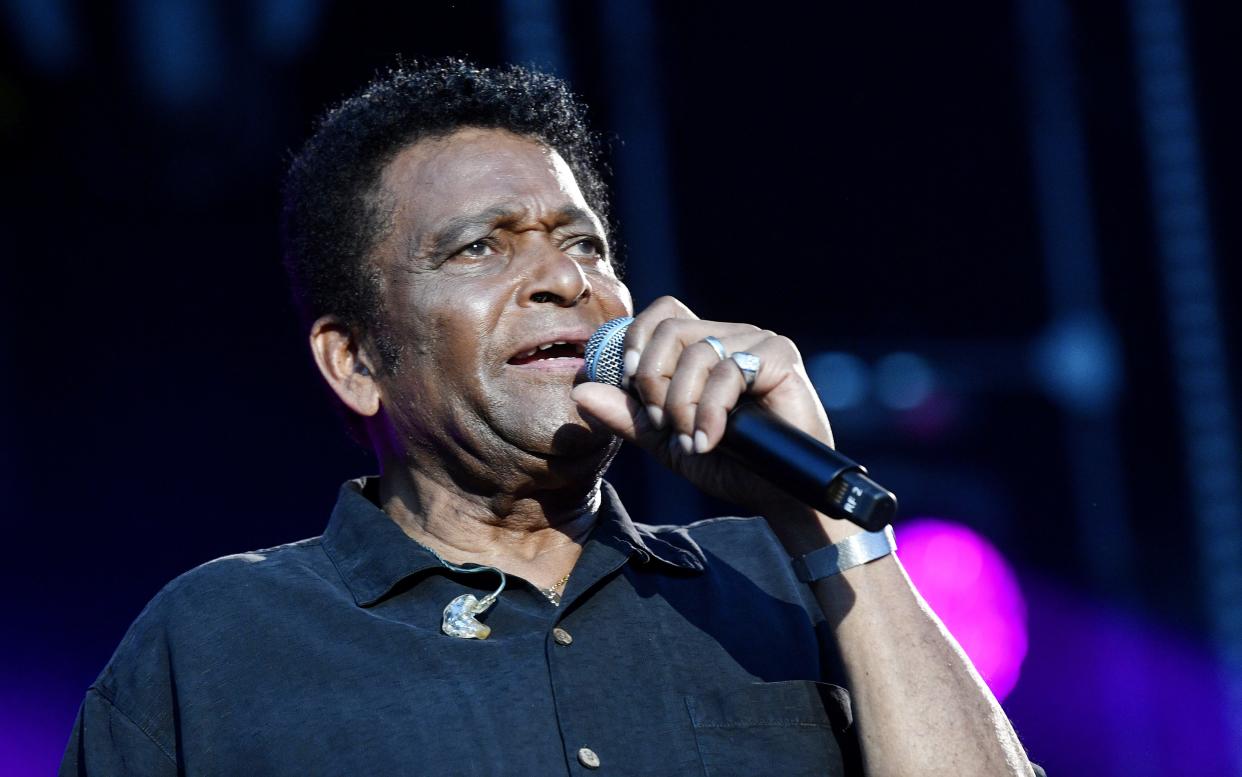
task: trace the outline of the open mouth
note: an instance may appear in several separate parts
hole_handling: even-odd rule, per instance
[[[523,365],[546,362],[551,366],[557,362],[564,362],[568,360],[581,361],[584,356],[584,342],[572,341],[554,341],[539,345],[523,353],[518,354],[509,359],[507,363],[511,365]]]

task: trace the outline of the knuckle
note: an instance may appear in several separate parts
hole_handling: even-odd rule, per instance
[[[653,330],[652,338],[661,337],[667,337],[673,335],[680,323],[678,319],[669,317],[663,319],[657,323]]]
[[[690,344],[683,350],[682,359],[706,363],[710,359],[715,361],[719,361],[719,357],[714,348],[704,340],[700,340]]]
[[[685,381],[681,380],[680,381],[676,375],[666,384],[664,401],[667,408],[671,408],[683,404],[688,398],[689,391]]]
[[[777,345],[789,351],[797,352],[798,350],[796,344],[789,337],[782,335],[777,335],[771,333]]]
[[[664,379],[659,375],[650,369],[645,370],[641,366],[639,370],[632,379],[632,381],[644,398],[651,399],[661,398],[664,390]]]
[[[721,359],[711,369],[711,378],[716,379],[729,376],[736,373],[740,373],[735,363],[730,359]]]
[[[801,363],[802,358],[799,350],[795,342],[787,336],[777,336],[776,343],[780,349],[789,354],[793,363]]]
[[[663,307],[666,307],[674,311],[674,315],[693,318],[694,316],[690,310],[682,301],[671,295],[663,295],[655,302]]]

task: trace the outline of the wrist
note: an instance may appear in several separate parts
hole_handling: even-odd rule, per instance
[[[835,544],[864,530],[849,521],[835,519],[798,503],[794,505],[784,505],[781,509],[764,513],[778,539],[791,558],[797,558],[826,546]]]
[[[841,541],[794,558],[792,564],[795,574],[800,581],[810,583],[839,575],[848,570],[868,564],[891,555],[897,548],[894,532],[890,524],[881,530],[859,532]]]

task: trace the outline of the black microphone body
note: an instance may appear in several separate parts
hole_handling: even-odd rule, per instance
[[[792,497],[834,518],[846,519],[869,531],[879,531],[894,518],[897,507],[896,496],[868,477],[865,468],[803,431],[787,423],[756,403],[744,398],[729,414],[725,433],[719,447]]]
[[[787,423],[753,401],[744,398],[729,414],[725,433],[719,448],[792,497],[834,518],[846,519],[869,531],[879,531],[895,517],[897,506],[896,496],[867,476],[865,468],[808,434]],[[622,318],[605,323],[586,344],[587,376],[593,381],[620,386],[622,374],[621,368],[625,331],[632,319]]]

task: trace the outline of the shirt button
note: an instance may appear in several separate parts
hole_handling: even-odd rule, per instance
[[[577,756],[580,763],[584,766],[591,769],[597,769],[600,765],[600,760],[597,754],[589,748],[584,747],[579,749]]]
[[[567,631],[558,627],[553,629],[552,634],[554,640],[558,645],[565,646],[569,646],[573,641],[572,635]],[[583,749],[586,753],[591,751]],[[596,765],[598,765],[598,761],[596,759]],[[595,757],[593,753],[591,757]]]

